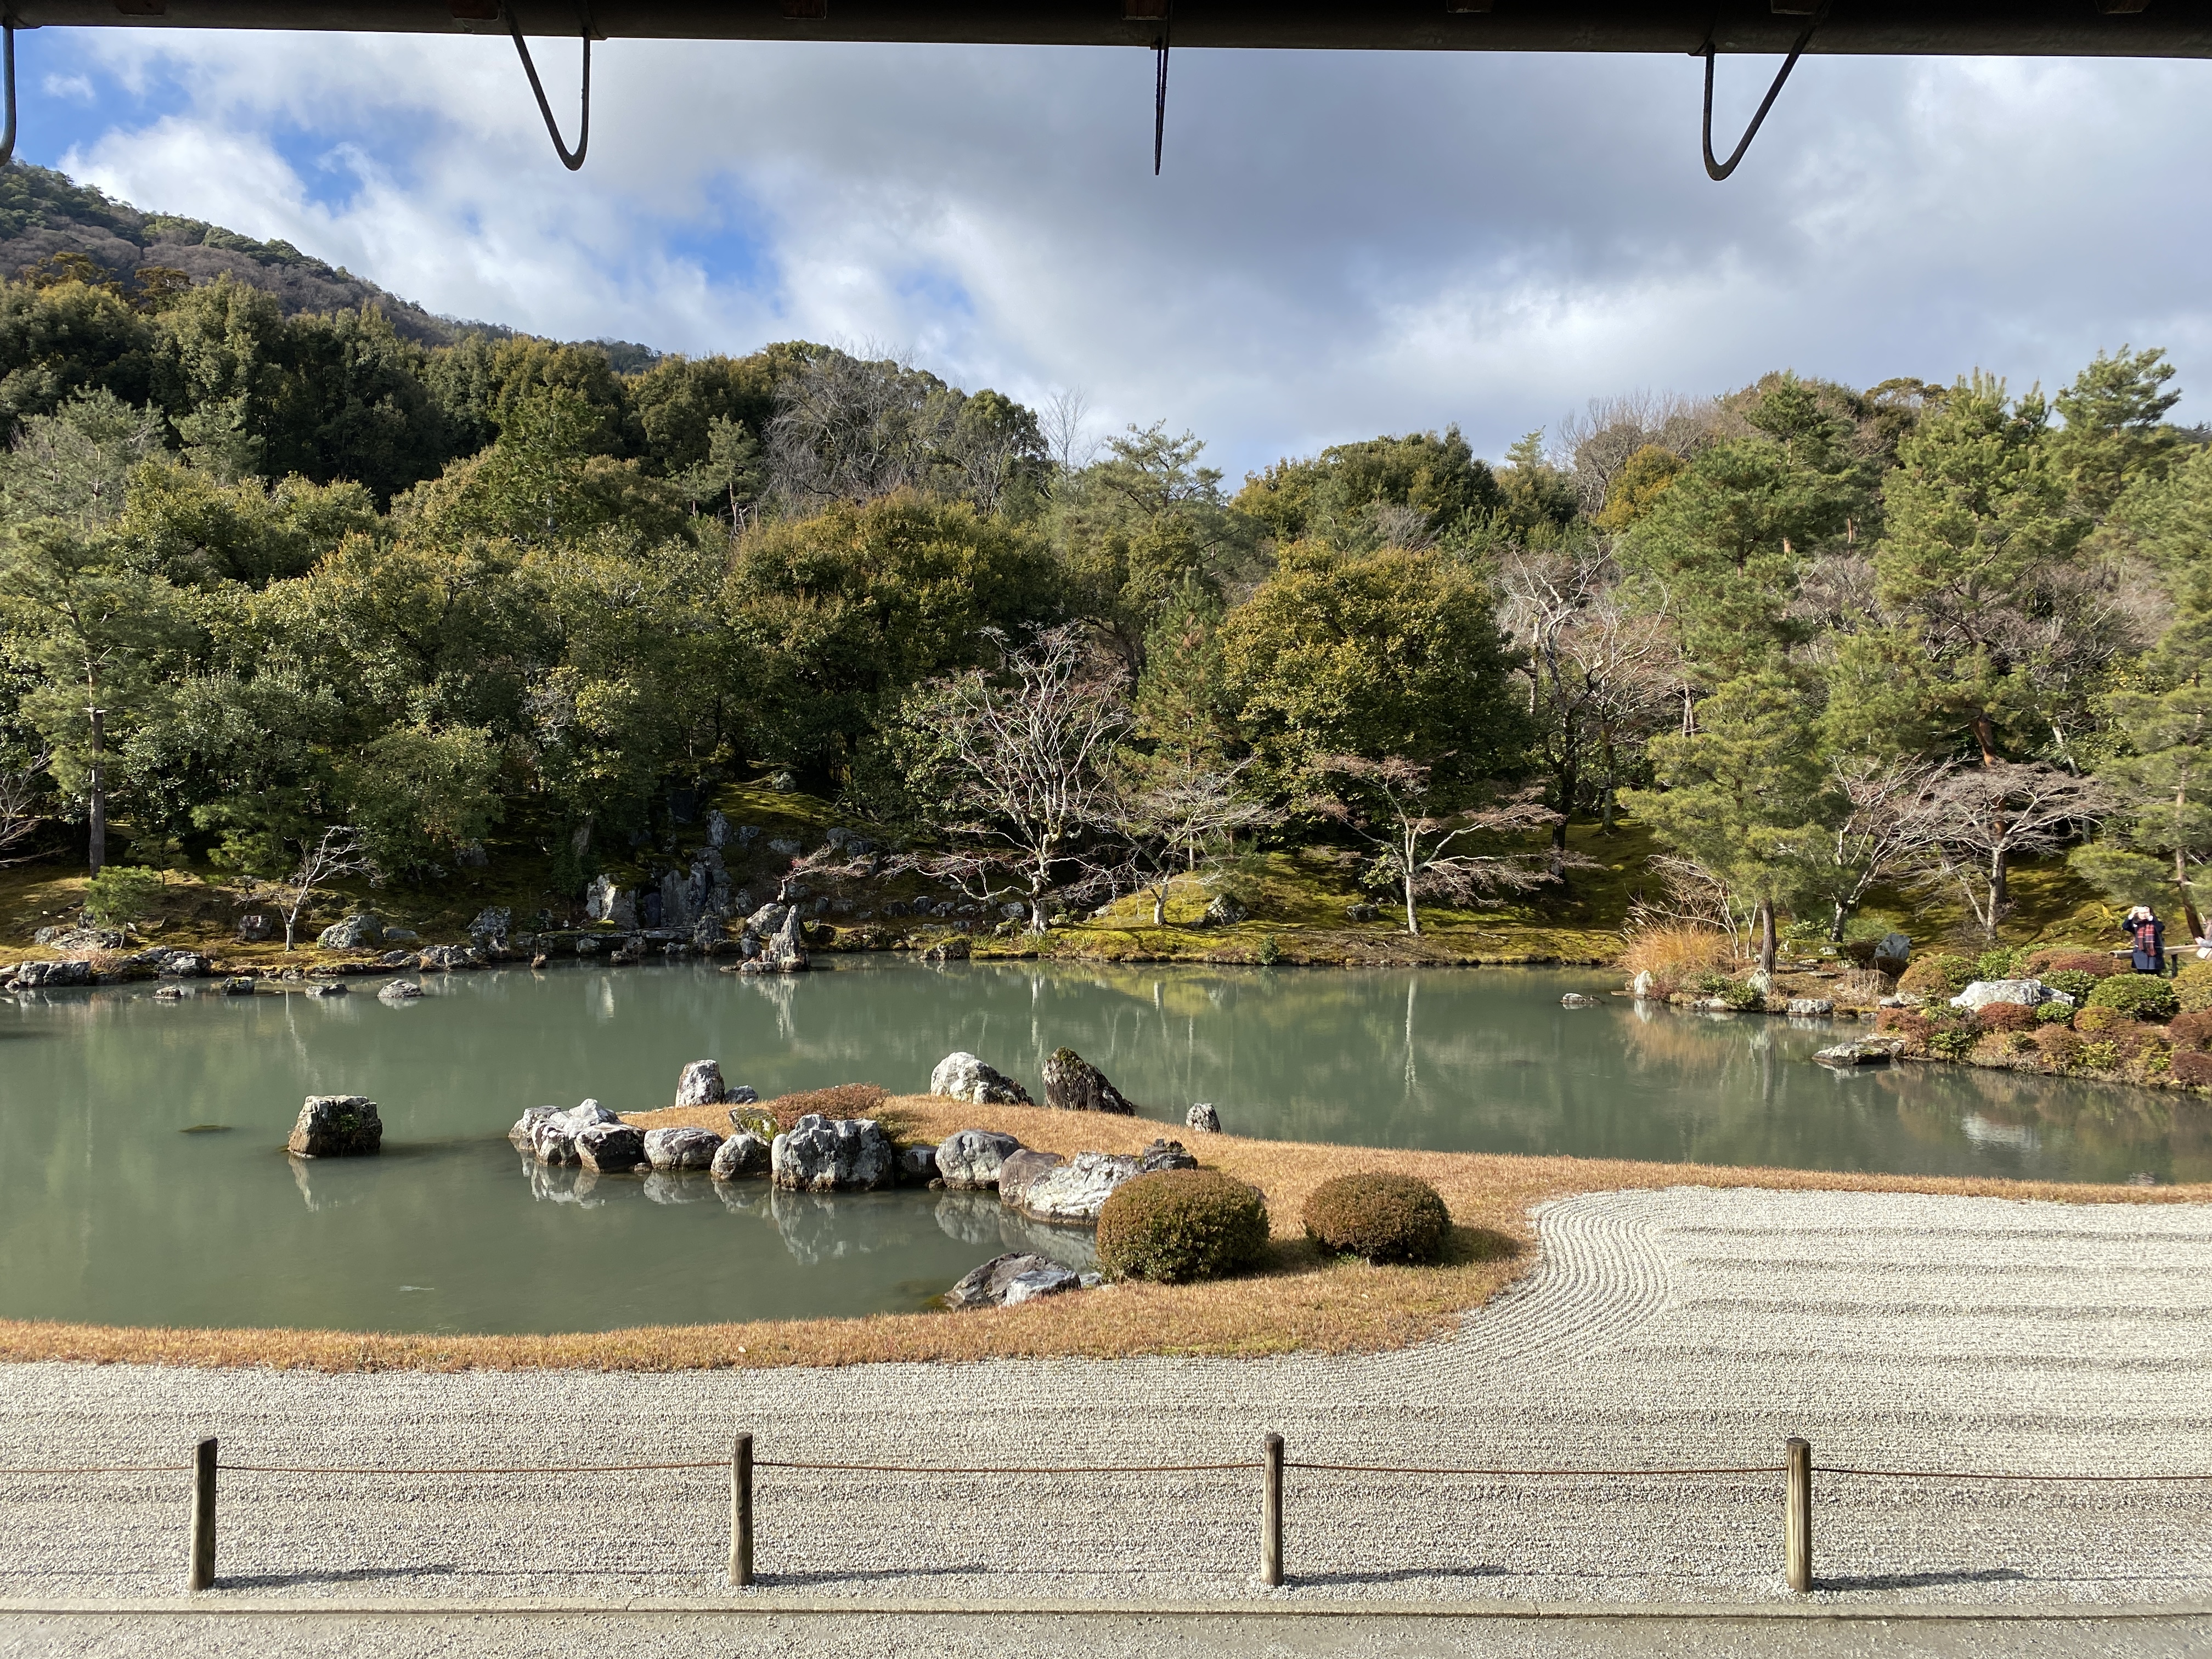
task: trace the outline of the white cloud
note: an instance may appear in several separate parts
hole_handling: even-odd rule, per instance
[[[1978,364],[2051,384],[2104,345],[2160,343],[2206,370],[2212,319],[2197,280],[2208,246],[2203,64],[1806,59],[1734,181],[1708,183],[1696,156],[1698,64],[1678,59],[1177,53],[1164,176],[1150,176],[1151,58],[1142,52],[610,42],[595,55],[592,155],[580,176],[561,171],[506,40],[88,31],[82,67],[163,101],[170,113],[104,132],[64,164],[118,196],[292,241],[435,308],[572,337],[610,334],[697,352],[798,336],[900,341],[949,378],[1029,396],[1081,384],[1105,418],[1194,427],[1233,471],[1343,438],[1456,421],[1490,453],[1594,394],[1643,386],[1719,390],[1783,363],[1863,384],[1900,372],[1944,379]],[[1764,90],[1771,63],[1723,63],[1722,145]],[[574,49],[546,42],[538,64],[566,130],[574,133]]]

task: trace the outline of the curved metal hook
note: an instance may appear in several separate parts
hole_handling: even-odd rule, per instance
[[[1710,178],[1716,182],[1727,180],[1744,156],[1794,67],[1819,26],[1822,16],[1817,14],[1797,40],[1733,153],[1724,164],[1715,161],[1711,139],[1712,104],[1715,77],[1715,50],[1709,35],[1702,54],[1705,59],[1705,80],[1702,137],[1704,164]]]
[[[573,154],[566,148],[517,19],[511,6],[507,9],[514,40],[555,149],[564,167],[574,173],[584,164],[589,139],[592,38],[588,27],[582,31],[582,75],[579,142]]]
[[[0,129],[0,167],[11,161],[17,135],[17,104],[15,55],[15,27],[11,20],[0,26],[0,72],[4,77],[4,129]]]

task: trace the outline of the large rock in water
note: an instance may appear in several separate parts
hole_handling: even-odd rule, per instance
[[[774,933],[763,942],[761,959],[767,967],[777,972],[796,972],[807,970],[810,964],[801,942],[803,921],[796,905],[787,908],[781,925]]]
[[[1021,1253],[1004,1255],[984,1263],[963,1277],[942,1299],[948,1307],[958,1309],[1012,1305],[1037,1297],[1075,1290],[1081,1282],[1077,1272],[1036,1254]]]
[[[876,1121],[865,1119],[832,1120],[815,1113],[802,1116],[793,1128],[775,1137],[771,1147],[771,1164],[775,1185],[783,1188],[810,1191],[867,1190],[890,1185],[896,1176],[893,1144]]]
[[[345,918],[322,930],[318,936],[318,945],[324,949],[348,951],[370,947],[382,942],[384,929],[380,918],[373,913],[362,912]]]
[[[749,1131],[740,1130],[722,1142],[714,1155],[709,1170],[714,1180],[724,1182],[770,1173],[771,1144]]]
[[[1030,1180],[1016,1197],[1008,1197],[1002,1184],[1001,1200],[1033,1218],[1067,1223],[1095,1223],[1106,1200],[1121,1185],[1143,1172],[1139,1158],[1097,1152],[1084,1152]]]
[[[689,1127],[656,1128],[647,1132],[643,1138],[643,1152],[652,1169],[657,1171],[709,1169],[721,1145],[723,1138],[711,1131]]]
[[[1032,1098],[1021,1085],[968,1052],[957,1051],[940,1060],[932,1073],[929,1091],[932,1094],[975,1103],[1035,1105]]]
[[[1092,1111],[1128,1115],[1136,1115],[1136,1109],[1097,1069],[1069,1048],[1056,1049],[1045,1061],[1043,1070],[1047,1107],[1053,1109]]]
[[[298,1156],[315,1158],[368,1155],[380,1152],[382,1129],[377,1105],[367,1097],[356,1096],[307,1097],[288,1142],[288,1151]]]
[[[622,1173],[633,1170],[647,1161],[643,1133],[633,1127],[619,1122],[594,1124],[574,1135],[577,1160],[587,1169],[601,1173]]]
[[[2000,1003],[2033,1007],[2053,1000],[2071,1003],[2071,998],[2034,978],[1974,981],[1949,1000],[1954,1008],[1973,1010]]]
[[[934,1154],[937,1172],[947,1188],[958,1190],[996,1188],[1005,1159],[1021,1150],[1017,1138],[982,1128],[958,1130],[939,1145]]]
[[[385,985],[377,994],[380,1000],[391,1004],[397,1005],[421,999],[422,993],[418,984],[403,980],[397,980]]]
[[[1030,1186],[1066,1162],[1060,1154],[1025,1150],[1008,1153],[1001,1162],[997,1184],[1001,1203],[1016,1208]]]
[[[1193,1132],[1215,1133],[1221,1133],[1221,1122],[1217,1108],[1212,1103],[1200,1102],[1190,1107],[1186,1115],[1186,1127]]]
[[[726,1087],[718,1060],[707,1060],[686,1063],[680,1074],[674,1104],[680,1107],[720,1103],[726,1097]]]

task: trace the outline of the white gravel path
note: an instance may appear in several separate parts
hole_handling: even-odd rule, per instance
[[[747,1426],[764,1459],[971,1464],[1203,1462],[1255,1456],[1264,1431],[1285,1433],[1293,1460],[1522,1467],[1770,1464],[1790,1433],[1812,1439],[1819,1463],[2036,1472],[2212,1471],[2212,1212],[2189,1206],[2073,1206],[1916,1196],[1677,1189],[1576,1198],[1540,1212],[1544,1258],[1534,1275],[1449,1339],[1398,1353],[1349,1358],[1007,1362],[659,1376],[569,1372],[349,1376],[31,1364],[5,1370],[5,1465],[173,1460],[212,1432],[228,1462],[471,1465],[715,1457]],[[826,1600],[1358,1601],[1751,1601],[1783,1600],[1778,1477],[1505,1479],[1291,1474],[1287,1506],[1288,1587],[1257,1586],[1257,1474],[910,1477],[769,1471],[759,1477],[761,1595]],[[224,1477],[221,1597],[725,1599],[726,1481],[713,1471],[574,1477]],[[2212,1484],[2047,1487],[1827,1479],[1817,1482],[1818,1600],[2040,1605],[2212,1602]],[[172,1476],[0,1477],[0,1549],[13,1568],[0,1600],[149,1597],[177,1589],[184,1542],[183,1481]]]

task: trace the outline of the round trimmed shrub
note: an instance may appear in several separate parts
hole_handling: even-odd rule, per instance
[[[2187,1011],[2174,1018],[2166,1029],[2167,1039],[2177,1051],[2203,1051],[2212,1048],[2212,1010]]]
[[[2118,960],[2107,952],[2073,946],[2040,947],[2028,954],[2023,965],[2027,975],[2042,979],[2046,983],[2057,983],[2050,978],[2052,972],[2084,973],[2099,979],[2110,976],[2118,970]]]
[[[2065,1003],[2051,1000],[2039,1005],[2034,1011],[2035,1018],[2040,1024],[2068,1024],[2075,1018],[2075,1009]]]
[[[1904,1039],[1907,1054],[1925,1054],[1934,1029],[1926,1015],[1905,1009],[1885,1009],[1879,1012],[1875,1024],[1876,1034],[1895,1036]]]
[[[1899,990],[1930,996],[1957,994],[1975,980],[1976,963],[1962,955],[1938,954],[1921,957],[1911,963],[1899,981]]]
[[[2179,1006],[2185,1012],[2198,1012],[2212,1007],[2212,962],[2192,962],[2183,967],[2176,975],[2172,982]]]
[[[2061,968],[2038,976],[2045,985],[2073,998],[2077,1005],[2083,1004],[2104,975],[2094,975],[2085,970]]]
[[[1101,1267],[1115,1278],[1181,1283],[1221,1277],[1255,1266],[1264,1255],[1270,1234],[1265,1199],[1258,1190],[1212,1170],[1161,1170],[1132,1179],[1115,1189],[1101,1206],[1096,1246]]]
[[[2134,1023],[2131,1016],[2119,1010],[2106,1006],[2091,1006],[2078,1010],[2072,1023],[2075,1030],[2085,1035],[2102,1034]]]
[[[2036,1010],[2024,1005],[2011,1003],[1992,1003],[1977,1011],[1976,1022],[1980,1030],[1988,1032],[2008,1032],[2028,1029],[2036,1024]]]
[[[2169,1074],[2174,1081],[2191,1088],[2212,1087],[2212,1055],[2193,1051],[2177,1051],[2171,1057]]]
[[[2054,1024],[2042,1028],[2036,1034],[2036,1043],[2045,1058],[2054,1066],[2063,1069],[2071,1067],[2076,1061],[2083,1046],[2081,1038],[2068,1026]]]
[[[2162,977],[2145,973],[2111,976],[2100,983],[2089,997],[2090,1008],[2110,1008],[2136,1020],[2165,1021],[2181,1011],[2174,986]]]
[[[1400,1174],[1376,1172],[1343,1176],[1322,1183],[1308,1198],[1301,1216],[1310,1240],[1334,1253],[1358,1255],[1374,1264],[1433,1262],[1440,1257],[1451,1218],[1441,1196],[1425,1182]]]

